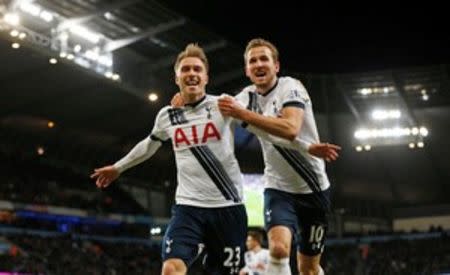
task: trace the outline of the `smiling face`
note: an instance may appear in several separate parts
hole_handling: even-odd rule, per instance
[[[246,64],[246,74],[257,88],[260,92],[264,92],[271,88],[275,84],[277,75],[279,71],[279,62],[276,60],[274,60],[273,54],[270,48],[266,46],[258,46],[248,50],[245,57]]]
[[[207,58],[202,48],[193,43],[186,46],[186,48],[178,55],[174,65],[175,81],[179,88],[182,97],[185,103],[193,103],[202,98],[205,94],[205,87],[208,82],[208,72],[209,66]]]
[[[194,100],[201,98],[205,93],[205,88],[208,81],[208,77],[206,67],[202,60],[196,57],[186,57],[181,59],[177,67],[176,72],[176,83],[180,89],[180,91],[183,97],[188,98]]]

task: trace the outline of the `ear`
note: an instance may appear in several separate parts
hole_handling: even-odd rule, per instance
[[[245,66],[245,74],[249,79],[251,75],[250,73],[250,70],[246,64]]]
[[[174,79],[176,84],[179,86],[180,80],[176,72],[174,78],[176,79]]]
[[[275,62],[275,67],[276,73],[279,73],[280,67],[280,62],[278,61]]]

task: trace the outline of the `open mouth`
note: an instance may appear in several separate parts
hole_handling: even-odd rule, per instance
[[[254,73],[256,77],[263,77],[267,75],[268,74],[264,71],[257,71]]]
[[[199,85],[200,81],[200,79],[196,77],[189,77],[191,78],[186,78],[184,82],[186,86],[190,86],[190,87]]]

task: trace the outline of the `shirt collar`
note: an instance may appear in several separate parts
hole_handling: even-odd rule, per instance
[[[185,104],[185,107],[189,107],[194,108],[196,107],[206,99],[206,93],[204,96],[195,102]]]
[[[271,93],[277,86],[279,81],[278,77],[274,85],[267,91],[263,94],[260,94],[265,97]]]

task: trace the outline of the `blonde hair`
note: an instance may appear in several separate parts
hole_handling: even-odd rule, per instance
[[[279,53],[277,49],[274,45],[274,44],[264,39],[260,38],[255,38],[248,42],[248,43],[245,50],[244,57],[245,62],[247,59],[247,55],[250,50],[257,47],[266,47],[270,49],[272,53],[272,57],[275,62],[279,61]]]
[[[178,54],[176,61],[174,65],[174,71],[176,72],[179,66],[181,61],[185,58],[190,57],[194,57],[198,58],[202,61],[205,66],[207,73],[209,69],[209,66],[207,58],[203,49],[196,43],[190,43],[192,44],[188,44],[184,50]]]

